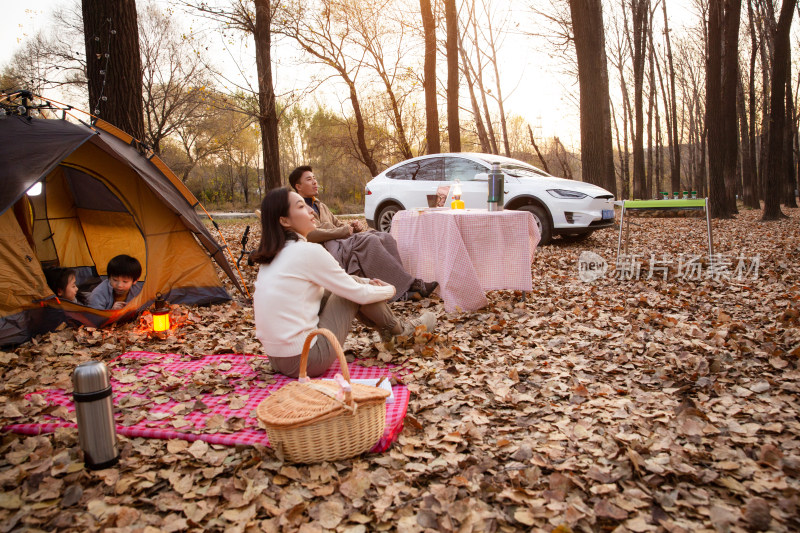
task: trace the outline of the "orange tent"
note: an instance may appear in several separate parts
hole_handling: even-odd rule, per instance
[[[208,304],[230,300],[212,264],[213,258],[241,292],[241,286],[218,244],[193,209],[200,203],[157,156],[142,153],[134,139],[103,120],[91,126],[62,120],[0,115],[0,159],[3,168],[0,189],[0,345],[23,342],[36,334],[54,328],[69,316],[83,323],[98,326],[116,321],[151,304],[159,292],[172,303]],[[46,283],[43,268],[54,266],[75,268],[79,282],[104,274],[109,259],[123,253],[136,257],[142,265],[142,291],[121,311],[104,311],[57,300]],[[42,194],[32,195],[31,186],[42,183]]]

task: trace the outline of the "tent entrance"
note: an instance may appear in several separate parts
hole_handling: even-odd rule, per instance
[[[143,266],[142,280],[146,274],[146,247],[143,233],[123,201],[102,178],[91,175],[84,170],[60,164],[45,178],[42,194],[29,198],[33,213],[32,237],[37,257],[43,265],[75,268],[82,270],[92,267],[98,275],[106,275],[107,262],[115,256],[123,253],[137,258]]]

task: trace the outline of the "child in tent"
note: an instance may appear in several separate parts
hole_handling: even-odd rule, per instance
[[[76,281],[76,273],[74,269],[70,268],[54,268],[45,270],[45,275],[48,285],[56,296],[61,300],[68,301],[74,303],[82,303],[78,301],[78,287]]]
[[[116,310],[121,309],[141,291],[141,285],[137,283],[142,271],[141,263],[135,258],[124,254],[116,256],[110,260],[107,266],[107,279],[101,282],[92,292],[89,297],[89,305],[95,308]]]

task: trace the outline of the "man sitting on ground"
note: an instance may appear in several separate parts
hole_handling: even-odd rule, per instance
[[[325,205],[316,198],[319,188],[312,167],[306,165],[295,168],[289,175],[289,183],[305,200],[314,212],[318,228],[307,235],[307,241],[322,244],[334,256],[345,271],[352,275],[383,280],[396,288],[394,300],[429,296],[438,285],[436,281],[428,283],[414,278],[404,270],[394,238],[387,233],[369,231],[358,221],[353,221],[349,224],[340,221]]]

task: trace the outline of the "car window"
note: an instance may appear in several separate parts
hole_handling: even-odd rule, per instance
[[[501,164],[501,168],[503,172],[512,176],[517,177],[550,177],[548,174],[532,166],[526,166],[519,164]]]
[[[409,162],[386,173],[388,178],[402,180],[439,181],[444,180],[443,158],[439,157],[427,158]]]
[[[400,180],[408,180],[412,179],[412,169],[410,165],[403,165],[385,173],[386,177],[391,179]]]
[[[469,181],[474,180],[475,174],[482,173],[487,173],[490,171],[485,166],[473,161],[460,157],[447,157],[445,160],[445,179],[448,181],[453,181],[457,179],[461,181]]]
[[[416,166],[415,173],[412,179],[423,181],[442,181],[444,178],[444,160],[440,157],[422,159],[410,164]]]

